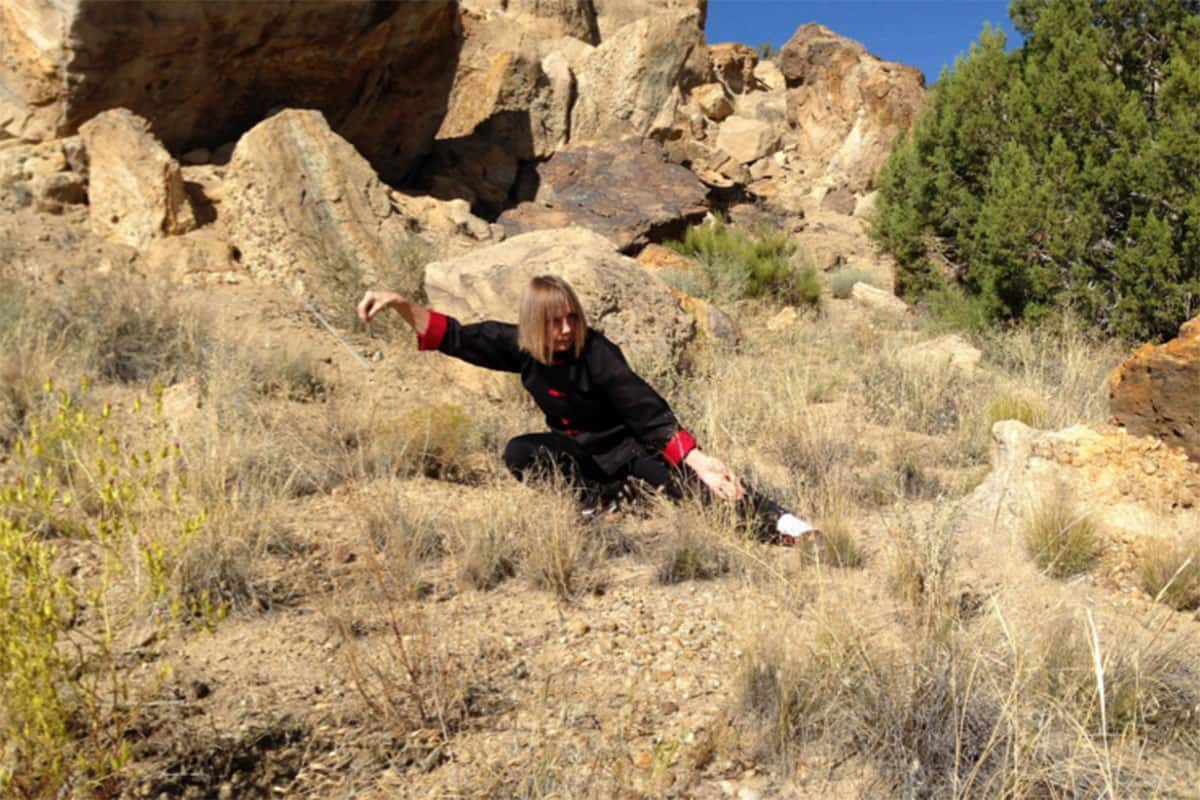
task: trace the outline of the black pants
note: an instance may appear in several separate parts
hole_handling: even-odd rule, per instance
[[[538,475],[556,474],[578,489],[581,500],[600,496],[606,487],[623,484],[634,478],[678,501],[688,494],[697,494],[707,502],[714,501],[714,495],[693,470],[681,463],[678,468],[670,466],[661,456],[647,454],[637,457],[616,474],[607,474],[571,437],[554,432],[519,435],[507,443],[503,459],[510,472],[519,480]],[[738,513],[751,524],[760,538],[769,539],[775,535],[775,523],[786,510],[757,490],[746,485],[744,497],[738,503]]]

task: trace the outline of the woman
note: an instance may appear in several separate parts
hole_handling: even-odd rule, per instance
[[[436,350],[484,368],[519,373],[523,385],[546,416],[550,432],[521,435],[508,442],[503,456],[507,467],[519,480],[546,468],[558,471],[586,495],[597,496],[600,489],[635,477],[677,499],[697,484],[721,500],[737,502],[740,510],[753,519],[760,538],[789,546],[816,533],[813,527],[753,490],[747,489],[721,460],[702,452],[689,432],[680,427],[667,402],[630,368],[619,348],[598,331],[589,328],[578,297],[566,281],[553,275],[534,276],[523,295],[518,325],[491,321],[465,325],[450,317],[422,307],[392,292],[368,291],[356,309],[360,320],[369,322],[384,309],[393,308],[417,333],[419,350]]]

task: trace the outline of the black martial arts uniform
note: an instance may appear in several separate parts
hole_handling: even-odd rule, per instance
[[[520,435],[509,442],[504,455],[507,468],[520,479],[535,469],[555,468],[580,488],[582,496],[634,476],[678,499],[689,487],[707,494],[707,488],[682,460],[697,445],[691,434],[679,425],[667,402],[629,367],[620,349],[597,330],[588,330],[582,352],[576,357],[574,350],[561,354],[552,365],[544,365],[519,348],[516,325],[492,321],[463,325],[453,318],[431,310],[427,331],[418,337],[419,350],[437,350],[483,368],[519,373],[523,384],[545,416],[550,433]],[[768,539],[783,509],[757,492],[747,491],[745,511],[752,514]]]

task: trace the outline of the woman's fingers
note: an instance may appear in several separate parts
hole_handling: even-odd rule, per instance
[[[360,320],[364,322],[369,322],[374,314],[375,297],[373,292],[367,292],[357,307],[357,314]]]

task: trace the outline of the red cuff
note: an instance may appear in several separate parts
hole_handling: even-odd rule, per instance
[[[690,433],[683,429],[679,429],[666,444],[663,453],[664,459],[673,467],[678,467],[689,452],[698,446]]]
[[[422,351],[429,350],[437,350],[445,334],[447,326],[447,319],[445,315],[431,310],[429,314],[429,320],[425,333],[417,335],[418,350]]]

